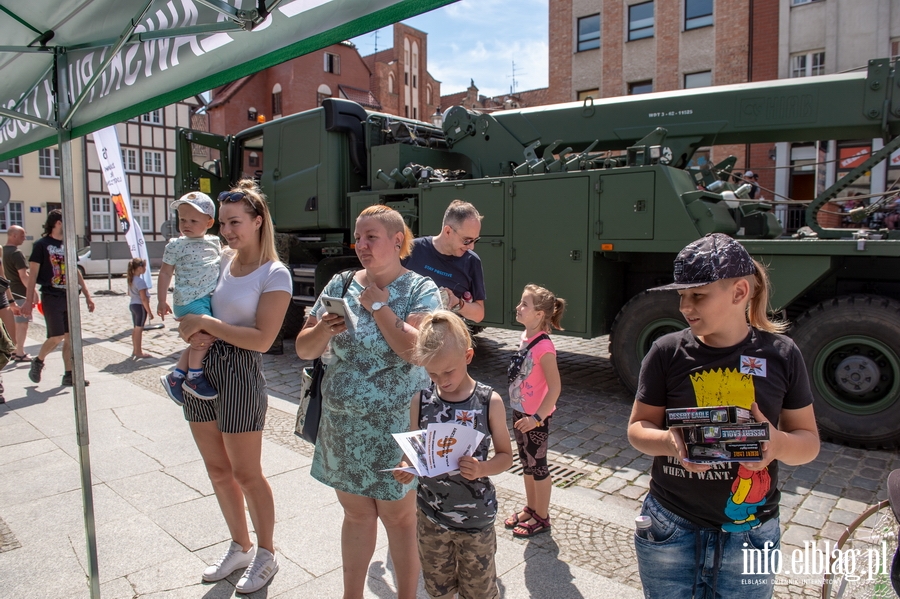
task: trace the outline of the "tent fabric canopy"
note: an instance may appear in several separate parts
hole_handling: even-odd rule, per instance
[[[449,0],[213,0],[28,0],[0,10],[0,161],[58,143],[57,129],[66,129],[71,137],[78,137],[203,92],[290,59],[455,1]],[[268,18],[252,20],[258,8]]]

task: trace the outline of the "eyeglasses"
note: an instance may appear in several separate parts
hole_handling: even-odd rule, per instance
[[[467,238],[462,236],[455,228],[451,227],[451,228],[460,238],[465,246],[473,245],[479,241],[482,237],[471,238]]]
[[[245,198],[252,209],[258,214],[261,214],[255,203],[255,201],[243,191],[222,191],[218,196],[218,200],[221,204],[225,202],[232,203],[242,202]]]

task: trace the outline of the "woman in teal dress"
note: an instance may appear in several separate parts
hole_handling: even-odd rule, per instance
[[[356,252],[364,269],[356,272],[344,297],[357,323],[349,332],[342,316],[325,312],[320,296],[296,342],[297,355],[305,360],[321,356],[327,367],[322,385],[323,407],[311,476],[335,489],[345,514],[342,529],[342,556],[345,599],[362,599],[368,567],[375,549],[378,518],[382,521],[388,535],[389,547],[397,577],[398,599],[414,599],[419,575],[414,485],[400,485],[390,473],[380,470],[395,467],[402,453],[390,434],[408,430],[409,397],[429,383],[425,369],[410,362],[420,319],[440,306],[439,292],[432,280],[405,269],[399,261],[410,252],[412,236],[399,213],[383,205],[368,207],[357,219],[355,232]],[[323,289],[323,295],[340,298],[344,277],[338,275]]]

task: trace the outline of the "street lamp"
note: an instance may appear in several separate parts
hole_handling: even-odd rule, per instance
[[[431,116],[431,120],[432,124],[436,127],[441,128],[443,123],[443,117],[441,113],[441,108],[439,105],[436,109],[435,113]]]

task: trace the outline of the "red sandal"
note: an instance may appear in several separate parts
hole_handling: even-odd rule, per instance
[[[516,512],[507,518],[504,523],[506,529],[513,529],[520,525],[523,521],[519,520],[519,513],[524,512],[530,516],[535,516],[534,511],[530,507],[526,506],[521,510]],[[525,521],[527,522],[527,518]]]
[[[551,530],[550,518],[549,517],[545,519],[540,517],[533,511],[531,511],[531,515],[535,522],[535,524],[521,523],[516,526],[513,531],[513,536],[519,538],[529,538],[547,532]]]

